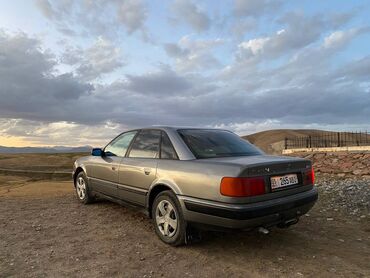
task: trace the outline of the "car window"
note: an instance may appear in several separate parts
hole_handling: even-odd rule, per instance
[[[108,145],[106,147],[104,150],[106,156],[125,156],[127,150],[132,140],[137,132],[138,131],[133,131],[122,134],[118,137],[112,142]]]
[[[132,145],[129,155],[129,157],[134,158],[158,158],[159,156],[159,146],[161,134],[161,131],[157,130],[142,130],[135,139]]]
[[[165,132],[162,132],[161,149],[161,158],[164,159],[178,159],[177,155],[173,146],[168,136]]]
[[[237,156],[245,156],[263,154],[260,150],[252,144],[233,133],[225,130],[214,130],[192,129],[185,129],[181,130],[178,130],[178,132],[186,144],[192,152],[196,158],[228,157]]]

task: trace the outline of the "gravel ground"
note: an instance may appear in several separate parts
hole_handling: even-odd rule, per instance
[[[352,177],[343,179],[335,176],[325,175],[319,176],[317,185],[321,194],[320,196],[324,199],[322,211],[342,211],[358,218],[370,218],[370,179],[364,179]]]
[[[0,277],[174,277],[346,277],[370,277],[370,228],[368,200],[370,182],[362,180],[333,180],[329,177],[318,177],[317,185],[321,194],[318,202],[308,215],[302,217],[298,224],[287,229],[273,229],[270,234],[264,235],[254,232],[216,233],[206,233],[202,242],[193,245],[177,248],[167,246],[157,239],[150,220],[137,211],[107,202],[99,202],[89,205],[81,205],[75,198],[71,182],[49,181],[31,181],[10,176],[0,177]]]

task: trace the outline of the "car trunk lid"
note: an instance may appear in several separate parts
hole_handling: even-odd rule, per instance
[[[215,163],[224,163],[236,165],[240,166],[241,168],[240,176],[255,176],[277,174],[281,174],[288,173],[292,171],[299,171],[311,168],[311,162],[305,159],[282,156],[260,155],[254,155],[252,156],[224,157],[206,159],[210,162]]]
[[[297,193],[301,191],[308,190],[303,181],[304,177],[304,173],[311,170],[311,162],[308,160],[300,158],[287,157],[281,156],[259,155],[253,156],[227,157],[207,159],[215,163],[219,163],[236,165],[240,167],[239,177],[264,177],[266,186],[265,194],[255,197],[239,198],[242,199],[251,201],[253,200],[268,199]],[[291,175],[297,175],[298,183],[277,188],[272,188],[271,178],[288,176]]]

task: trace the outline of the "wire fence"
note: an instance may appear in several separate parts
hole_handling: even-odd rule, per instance
[[[366,131],[364,132],[333,132],[325,133],[325,132],[308,136],[304,136],[291,138],[285,137],[285,149],[304,148],[312,148],[335,147],[360,146],[370,146],[370,132]]]

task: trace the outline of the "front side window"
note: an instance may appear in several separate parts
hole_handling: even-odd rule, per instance
[[[175,160],[179,158],[178,157],[170,140],[168,136],[165,132],[162,132],[161,149],[161,158],[164,159],[171,159]]]
[[[132,140],[137,132],[138,131],[131,131],[121,135],[108,145],[106,147],[104,150],[106,156],[121,156],[121,157],[125,156],[127,150]]]
[[[262,152],[256,147],[247,141],[241,138],[235,134],[231,132],[223,130],[214,130],[192,129],[183,129],[177,131],[197,159],[206,158],[222,157],[243,156],[248,156],[262,154]]]
[[[129,157],[134,158],[158,158],[159,156],[159,148],[161,133],[161,131],[157,130],[142,130],[135,139],[135,140],[132,145],[129,155]]]

